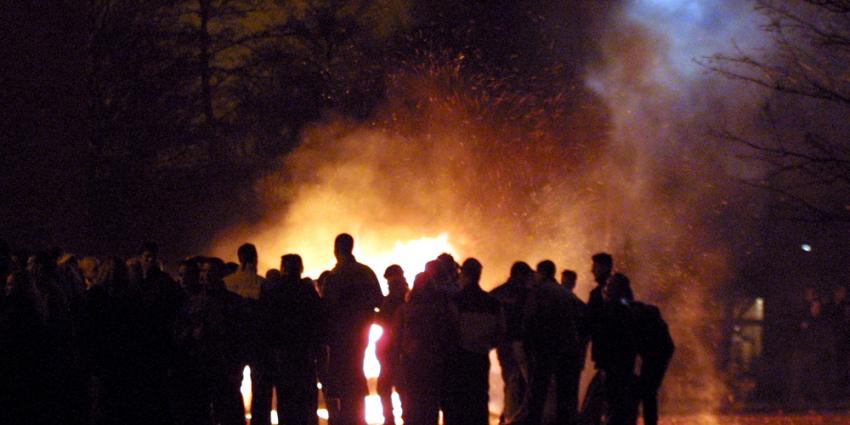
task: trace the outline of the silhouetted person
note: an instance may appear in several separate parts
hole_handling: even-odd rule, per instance
[[[453,256],[447,253],[443,253],[438,256],[435,263],[434,278],[437,289],[448,294],[453,294],[459,291],[461,288],[459,280],[459,266],[454,259]]]
[[[97,277],[99,262],[96,257],[86,256],[79,261],[79,266],[85,288],[88,288],[94,284]]]
[[[590,337],[590,332],[588,320],[588,307],[574,292],[577,282],[577,275],[575,271],[571,270],[564,270],[561,275],[561,284],[568,292],[568,299],[572,312],[577,333],[578,341],[578,353],[579,357],[574,365],[576,369],[572,371],[569,377],[570,381],[565,384],[569,386],[561,394],[568,399],[570,423],[578,423],[578,401],[580,389],[580,383],[581,373],[585,364],[588,345]]]
[[[0,316],[0,383],[0,421],[5,424],[32,424],[44,425],[53,424],[59,418],[50,406],[51,396],[49,389],[49,371],[44,366],[48,360],[46,353],[49,336],[47,325],[48,316],[47,307],[34,283],[25,272],[17,271],[8,275],[4,282],[4,298]]]
[[[321,321],[320,299],[310,279],[302,279],[303,264],[300,256],[293,254],[283,255],[281,262],[281,279],[266,282],[260,295],[258,307],[259,329],[259,344],[263,348],[257,360],[257,371],[254,386],[252,410],[252,424],[269,425],[273,387],[277,392],[279,423],[296,425],[317,424],[316,355],[318,351]]]
[[[185,259],[180,262],[178,266],[177,275],[178,275],[177,282],[187,297],[199,293],[202,289],[200,281],[200,269],[201,265],[193,259]]]
[[[324,302],[327,315],[327,343],[329,350],[327,384],[330,420],[332,425],[359,425],[365,423],[365,403],[364,398],[368,392],[367,383],[363,371],[363,364],[370,326],[373,320],[375,308],[379,306],[383,298],[376,275],[368,266],[358,263],[353,254],[354,241],[351,235],[341,234],[335,238],[334,253],[338,263],[325,279],[324,288]]]
[[[260,351],[264,349],[258,344],[257,328],[260,324],[256,316],[255,306],[266,280],[258,274],[258,253],[256,247],[250,243],[244,243],[237,250],[239,265],[234,270],[226,272],[223,279],[227,289],[243,297],[243,312],[246,323],[245,333],[249,336],[245,339],[246,345],[243,349],[246,355],[246,365],[250,366],[252,382],[254,386],[258,379],[256,375],[257,369],[255,362],[257,357],[261,355]]]
[[[638,338],[636,334],[636,322],[629,300],[631,293],[629,278],[620,273],[615,273],[609,279],[603,291],[604,303],[599,325],[599,333],[594,341],[597,351],[597,366],[605,372],[605,392],[608,403],[608,425],[634,425],[637,419],[637,402],[635,398],[635,389],[636,379],[634,372],[638,349]]]
[[[575,422],[576,407],[570,405],[571,400],[570,390],[579,359],[579,341],[575,323],[574,310],[569,298],[569,292],[555,281],[556,266],[552,261],[546,260],[539,263],[537,267],[535,286],[527,301],[524,312],[524,346],[530,361],[530,373],[528,398],[522,423],[535,425],[541,423],[550,382],[554,378],[556,385],[556,422],[569,424]]]
[[[602,252],[592,255],[592,273],[597,286],[591,290],[587,306],[587,319],[585,325],[590,337],[591,345],[591,357],[597,370],[601,369],[598,362],[598,345],[596,341],[601,332],[601,319],[604,308],[603,290],[613,270],[613,258],[610,254]],[[581,424],[595,425],[600,423],[605,403],[605,391],[604,386],[605,374],[597,372],[593,377],[587,389],[581,411]]]
[[[275,281],[280,279],[281,278],[281,274],[280,270],[276,269],[267,269],[265,277],[266,281]]]
[[[629,302],[635,319],[638,353],[641,357],[640,370],[636,386],[638,400],[643,410],[644,425],[658,425],[658,393],[670,362],[675,348],[667,323],[663,319],[659,309],[654,305],[634,301],[630,288],[625,292],[625,297]]]
[[[242,296],[243,298],[257,300],[259,297],[261,288],[265,279],[258,275],[257,269],[258,265],[258,254],[255,246],[249,243],[245,243],[238,248],[237,253],[239,261],[238,269],[224,278],[224,282],[229,290]]]
[[[147,314],[143,307],[139,289],[131,284],[127,265],[121,258],[108,257],[99,265],[96,279],[86,292],[81,329],[81,346],[85,348],[91,371],[92,405],[92,420],[94,424],[137,423],[163,423],[162,412],[167,409],[157,405],[158,411],[151,412],[151,404],[156,400],[159,389],[143,383],[148,383],[148,348],[142,337],[145,333]]]
[[[601,324],[601,317],[603,313],[605,303],[603,294],[604,288],[613,270],[613,258],[610,254],[604,253],[598,253],[592,256],[592,272],[597,285],[590,293],[588,304],[588,316],[591,334],[591,341],[595,343]],[[592,358],[595,364],[597,361],[597,349],[592,349]]]
[[[408,291],[408,284],[405,278],[403,269],[398,265],[391,265],[385,270],[384,277],[387,281],[388,293],[383,299],[377,319],[378,324],[382,327],[383,333],[376,346],[376,355],[381,366],[381,370],[377,385],[378,393],[381,399],[384,417],[384,424],[395,424],[391,397],[393,386],[400,390],[399,377],[398,341],[394,333],[397,313],[400,307],[404,304]]]
[[[399,342],[399,357],[402,387],[401,396],[404,423],[410,425],[437,425],[440,406],[440,399],[450,346],[457,342],[457,318],[445,294],[437,289],[432,274],[426,271],[417,275],[408,301],[400,309],[395,334]]]
[[[805,309],[800,314],[797,324],[797,340],[793,355],[793,369],[796,376],[792,381],[793,387],[792,392],[793,402],[803,408],[819,408],[826,400],[828,386],[830,374],[828,370],[834,363],[834,345],[830,320],[826,315],[822,299],[814,288],[807,288]]]
[[[140,328],[139,341],[147,359],[141,367],[144,371],[140,375],[138,386],[143,389],[141,398],[151,413],[160,415],[153,422],[171,422],[167,389],[168,371],[174,357],[174,337],[175,321],[179,310],[184,301],[184,295],[181,289],[161,267],[158,246],[152,242],[144,242],[135,266],[129,267],[131,280],[138,282],[143,317]]]
[[[244,360],[241,349],[244,323],[241,313],[242,298],[238,294],[227,290],[222,278],[224,264],[219,258],[207,258],[201,267],[201,277],[202,291],[189,299],[181,315],[178,327],[178,340],[187,349],[192,360],[193,374],[198,383],[197,392],[192,397],[192,411],[197,413],[187,417],[194,423],[208,423],[212,420],[223,425],[244,424],[244,410],[240,390]]]
[[[46,308],[46,322],[47,338],[44,349],[45,361],[41,366],[45,373],[43,377],[50,393],[48,402],[43,408],[55,411],[52,415],[58,415],[66,419],[71,416],[68,395],[64,390],[71,387],[69,381],[76,373],[74,360],[73,325],[70,306],[62,285],[62,276],[57,268],[56,253],[42,251],[30,257],[27,265],[30,276]]]
[[[86,287],[83,276],[80,270],[77,256],[69,253],[63,253],[57,262],[58,269],[56,275],[61,290],[67,302],[66,307],[69,318],[69,327],[63,330],[64,352],[62,356],[63,362],[59,367],[63,372],[62,390],[59,394],[61,405],[60,409],[69,425],[89,425],[90,421],[88,408],[90,404],[88,397],[88,378],[81,352],[82,348],[79,341],[80,322],[84,305],[84,296]]]
[[[195,297],[199,296],[204,289],[200,281],[200,271],[205,258],[199,257],[192,257],[181,260],[178,265],[176,282],[183,292],[183,302],[179,311],[175,331],[174,352],[172,362],[172,369],[169,377],[170,387],[169,400],[172,408],[175,424],[180,425],[196,423],[204,418],[204,410],[198,406],[204,402],[205,398],[199,389],[203,384],[200,377],[203,373],[196,363],[196,353],[193,343],[188,343],[189,339],[183,337],[181,327],[185,327],[185,322],[181,316],[186,314],[186,307]]]
[[[505,315],[506,329],[505,336],[497,347],[497,355],[500,363],[502,376],[504,383],[504,406],[500,418],[500,424],[510,420],[520,411],[527,389],[527,377],[528,371],[526,358],[522,344],[523,330],[523,309],[534,281],[534,271],[526,262],[517,262],[512,265],[509,277],[507,281],[490,292],[501,304]]]
[[[447,364],[444,404],[444,424],[449,425],[485,425],[489,423],[488,395],[489,373],[490,364],[488,354],[502,340],[504,332],[504,318],[499,301],[481,289],[480,282],[482,267],[479,261],[472,257],[463,262],[459,279],[461,289],[450,297],[457,313],[458,333],[459,337],[454,350],[449,356]]]

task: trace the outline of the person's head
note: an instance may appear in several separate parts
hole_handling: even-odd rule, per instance
[[[32,291],[32,284],[29,275],[25,272],[19,270],[8,275],[4,283],[4,293],[6,297],[10,297],[17,296],[22,294],[27,295]]]
[[[332,273],[328,270],[326,270],[321,273],[316,281],[316,288],[322,298],[325,296],[328,280]]]
[[[603,297],[607,300],[612,300],[625,299],[630,301],[633,300],[633,295],[630,284],[629,278],[625,275],[621,273],[615,273],[609,277],[603,291]]]
[[[302,259],[300,255],[294,254],[287,254],[281,257],[281,275],[287,277],[300,279],[303,272],[303,263]]]
[[[392,293],[403,292],[407,290],[407,282],[402,267],[396,264],[387,267],[384,273],[384,277],[387,281],[389,292]]]
[[[144,272],[142,267],[141,262],[138,258],[132,258],[127,260],[125,264],[127,268],[129,281],[134,286],[142,284],[144,279]]]
[[[458,279],[459,275],[459,267],[454,258],[451,254],[443,253],[436,257],[441,266],[440,268],[441,280],[450,282],[454,282]]]
[[[600,286],[605,285],[613,270],[613,257],[607,253],[602,252],[592,255],[592,272],[596,281]]]
[[[145,274],[154,268],[158,266],[159,247],[155,242],[149,241],[144,241],[139,256],[140,264]]]
[[[439,260],[432,260],[427,262],[424,269],[424,273],[426,273],[430,279],[436,278],[440,274],[442,269],[442,265]]]
[[[561,275],[561,284],[572,292],[575,288],[577,283],[577,274],[574,270],[564,269]]]
[[[343,233],[338,235],[335,239],[334,246],[334,253],[337,260],[350,259],[353,255],[354,240],[351,234]]]
[[[31,277],[37,280],[51,275],[56,271],[56,263],[52,258],[49,252],[43,251],[29,257],[27,263],[27,271],[30,273]]]
[[[518,283],[524,286],[528,287],[532,285],[534,276],[534,270],[525,262],[521,261],[517,261],[511,266],[509,281],[511,282]]]
[[[235,273],[240,270],[240,265],[234,262],[226,262],[224,265],[222,278],[231,275]]]
[[[280,270],[272,268],[267,270],[265,275],[265,279],[268,281],[276,281],[280,279],[282,275]]]
[[[556,266],[554,262],[550,260],[543,260],[537,264],[536,274],[538,279],[540,282],[549,281],[555,281]]]
[[[414,303],[430,299],[431,295],[436,291],[436,286],[432,274],[427,271],[420,272],[415,276],[412,290],[406,296],[407,300]]]
[[[238,258],[240,266],[243,270],[251,266],[256,267],[258,259],[258,255],[256,247],[250,243],[245,243],[238,248],[237,253]]]
[[[197,261],[190,259],[184,259],[179,263],[177,272],[178,274],[178,281],[184,288],[196,286],[200,283],[200,267]]]
[[[213,257],[205,259],[200,271],[200,282],[207,287],[215,286],[221,283],[224,275],[223,273],[225,264],[220,258]]]
[[[460,279],[461,285],[464,288],[471,286],[475,287],[479,286],[482,269],[481,263],[476,258],[468,258],[463,263],[461,267]]]
[[[90,256],[86,256],[79,261],[79,267],[82,275],[85,281],[87,286],[94,282],[97,276],[98,270],[99,262],[96,257]]]
[[[95,285],[101,285],[114,295],[126,289],[130,281],[130,270],[126,262],[117,257],[108,257],[99,265],[97,277],[95,281]],[[140,269],[139,263],[134,263],[136,267]]]

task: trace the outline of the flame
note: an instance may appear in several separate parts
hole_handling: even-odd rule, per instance
[[[366,354],[363,367],[364,373],[368,380],[369,379],[378,378],[381,371],[381,367],[376,355],[376,344],[383,334],[383,328],[377,324],[373,324],[370,329],[369,336],[369,342],[366,350]]]

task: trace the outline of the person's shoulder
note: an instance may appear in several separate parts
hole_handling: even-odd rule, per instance
[[[489,294],[497,298],[502,297],[508,294],[511,289],[510,282],[506,282],[499,285],[490,291]]]
[[[355,265],[357,270],[360,272],[371,276],[377,278],[377,276],[373,270],[372,268],[365,264],[364,263],[356,262]]]
[[[570,301],[577,305],[584,306],[586,306],[586,304],[578,295],[571,291],[568,291],[568,297]]]
[[[302,278],[297,284],[298,289],[305,293],[309,295],[314,294],[318,295],[316,288],[312,279],[308,278]]]
[[[660,315],[660,309],[655,305],[642,301],[630,301],[629,305],[632,309],[632,310],[640,312],[646,314],[656,314]]]

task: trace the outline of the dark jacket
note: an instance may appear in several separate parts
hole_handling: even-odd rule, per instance
[[[365,396],[368,392],[366,380],[363,374],[363,354],[368,343],[369,328],[374,318],[374,309],[379,306],[383,298],[376,275],[368,266],[359,263],[352,257],[340,261],[324,280],[323,293],[323,304],[326,315],[325,330],[326,343],[329,349],[326,380],[327,390],[331,395],[346,394],[361,394]]]
[[[445,294],[430,288],[422,290],[414,289],[410,295],[410,301],[402,306],[399,311],[395,334],[399,342],[399,353],[402,378],[401,386],[408,392],[437,396],[440,391],[447,358],[451,347],[457,339],[457,317]]]
[[[507,341],[518,341],[522,339],[523,327],[523,307],[530,291],[523,282],[512,281],[510,280],[499,286],[489,293],[501,302],[505,319],[506,329],[505,336]]]
[[[295,277],[283,276],[281,279],[269,282],[263,287],[257,306],[259,342],[266,353],[269,349],[282,350],[294,355],[309,355],[314,352],[319,344],[320,328],[322,319],[320,299],[310,279],[302,279]]]
[[[374,309],[381,304],[383,297],[376,275],[368,266],[358,263],[353,257],[347,260],[340,261],[327,277],[325,281],[324,294],[324,302],[327,314],[328,326],[328,334],[331,344],[336,343],[335,339],[344,338],[355,331],[360,332],[372,322],[374,315]]]
[[[599,355],[597,339],[603,331],[602,326],[602,319],[604,312],[604,301],[602,292],[604,285],[597,285],[590,293],[587,305],[587,310],[586,329],[589,334],[589,338],[592,343],[591,352],[591,358],[598,369],[599,367]]]
[[[527,352],[533,356],[552,356],[576,363],[580,355],[579,350],[579,339],[575,323],[574,308],[570,300],[569,291],[553,281],[542,282],[533,290],[526,303],[523,322],[524,330],[523,342]]]
[[[598,334],[594,334],[593,351],[596,363],[598,367],[608,372],[622,375],[632,373],[639,350],[636,321],[633,309],[628,300],[623,299],[605,301],[602,315],[599,319]]]
[[[493,296],[485,292],[478,285],[468,285],[450,297],[456,310],[458,327],[458,349],[466,351],[485,355],[501,341],[505,332],[505,321],[500,302]]]
[[[178,340],[188,349],[190,356],[206,363],[212,367],[224,368],[227,372],[240,371],[245,362],[243,333],[245,322],[242,313],[242,297],[226,288],[223,283],[212,287],[205,287],[203,291],[188,300],[178,321]]]

